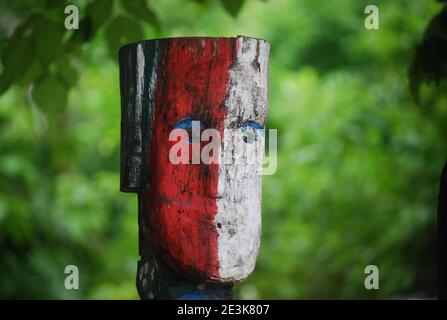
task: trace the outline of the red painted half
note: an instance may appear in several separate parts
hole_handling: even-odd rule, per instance
[[[233,62],[236,40],[228,38],[198,38],[196,39],[177,39],[160,43],[155,102],[155,109],[153,110],[152,137],[148,147],[148,183],[145,193],[146,200],[143,218],[151,233],[150,240],[160,255],[176,270],[190,277],[202,279],[219,278],[219,263],[217,253],[217,233],[214,221],[217,210],[216,199],[219,169],[217,164],[171,164],[169,160],[169,150],[175,142],[169,142],[169,134],[179,120],[188,117],[199,120],[204,124],[205,128],[216,128],[223,136],[224,122],[226,111],[225,100],[228,87],[229,71]]]

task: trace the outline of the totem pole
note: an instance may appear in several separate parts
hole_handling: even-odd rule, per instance
[[[191,37],[148,40],[123,46],[119,52],[121,97],[121,191],[138,193],[139,252],[141,259],[138,263],[136,284],[141,299],[231,299],[233,283],[245,279],[254,269],[260,243],[261,225],[261,175],[258,165],[245,160],[237,162],[222,159],[234,160],[249,145],[254,146],[256,157],[264,152],[264,129],[266,124],[268,97],[268,66],[269,44],[263,40],[239,36],[234,38]],[[210,154],[213,161],[203,161],[205,143],[216,133],[218,144]],[[233,132],[252,132],[251,138],[238,138]],[[185,150],[181,162],[172,159],[179,154],[172,150]]]

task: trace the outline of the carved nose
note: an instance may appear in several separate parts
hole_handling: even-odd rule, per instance
[[[208,181],[212,186],[208,185],[208,197],[215,199],[219,199],[224,198],[225,194],[225,177],[219,175],[218,171],[213,171],[212,175]],[[216,179],[217,181],[217,189],[216,186]]]
[[[225,177],[223,176],[219,176],[218,181],[217,191],[216,194],[216,198],[223,198],[225,194]]]
[[[224,198],[224,194],[225,195],[223,192],[217,192],[213,194],[212,195],[210,192],[209,197],[215,199],[220,199]]]

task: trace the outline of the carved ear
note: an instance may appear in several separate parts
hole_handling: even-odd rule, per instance
[[[150,114],[153,110],[153,89],[151,85],[151,80],[155,73],[156,57],[158,49],[158,42],[151,42],[146,43],[132,44],[122,47],[119,52],[120,76],[121,110],[121,164],[120,189],[124,192],[138,192],[142,190],[146,184],[147,166],[148,167],[146,153],[147,145],[150,140],[151,117]]]

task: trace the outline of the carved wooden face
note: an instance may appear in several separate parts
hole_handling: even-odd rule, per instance
[[[264,142],[263,129],[265,125],[267,109],[268,44],[264,41],[240,37],[236,38],[199,38],[177,39],[159,43],[149,48],[139,44],[136,49],[137,74],[147,75],[145,59],[149,49],[153,52],[152,71],[147,82],[140,85],[142,93],[147,85],[151,96],[144,108],[149,108],[147,130],[140,133],[148,136],[145,155],[147,170],[146,185],[141,189],[143,227],[147,239],[173,268],[184,275],[201,280],[213,280],[223,282],[231,282],[245,278],[254,268],[260,240],[261,222],[261,176],[258,165],[263,154]],[[219,163],[204,163],[202,150],[208,145],[216,142],[203,137],[191,137],[178,141],[169,141],[170,134],[176,129],[185,129],[190,135],[194,125],[202,135],[207,129],[214,129],[222,139],[212,153]],[[170,154],[175,146],[189,151],[188,163],[173,163]],[[243,135],[248,130],[251,134]]]

